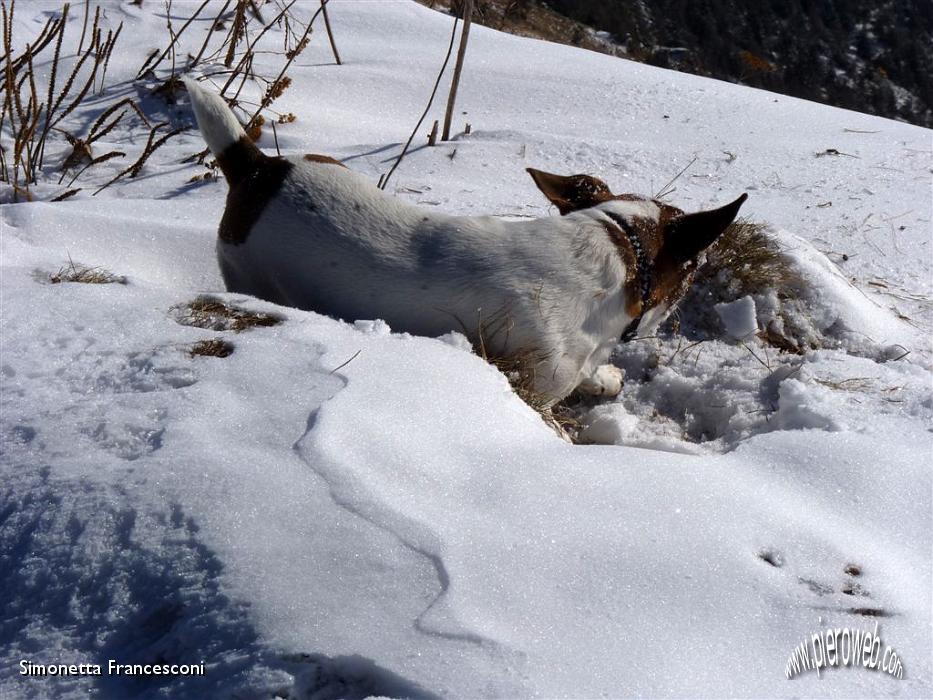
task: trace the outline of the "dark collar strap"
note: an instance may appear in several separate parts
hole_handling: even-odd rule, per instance
[[[630,323],[621,336],[621,341],[626,342],[634,338],[637,332],[638,326],[644,314],[648,307],[648,303],[652,289],[652,266],[641,239],[626,220],[622,217],[609,211],[601,210],[601,212],[613,221],[623,233],[634,254],[636,265],[636,272],[639,282],[639,287],[641,299],[641,304],[639,314]]]

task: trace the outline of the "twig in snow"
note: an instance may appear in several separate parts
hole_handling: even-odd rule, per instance
[[[450,90],[441,139],[445,141],[449,140],[451,124],[457,93],[471,26],[473,7],[473,0],[465,0],[463,4],[463,27],[461,33],[461,37]]]
[[[335,368],[330,371],[330,374],[334,374],[341,369],[357,358],[361,353],[363,349],[360,349],[352,356],[347,360]]]
[[[821,152],[815,153],[815,157],[832,156],[844,156],[854,158],[859,158],[859,156],[852,154],[842,152],[834,148],[828,148]]]
[[[669,189],[697,160],[696,155],[690,162],[656,193],[654,199],[660,199],[672,193],[675,190]]]
[[[281,156],[279,145],[277,138],[276,122],[272,120],[271,125],[272,127],[274,140],[277,156]]]
[[[771,371],[770,364],[767,363],[758,356],[744,341],[740,341],[740,344],[764,367],[769,371]]]
[[[438,88],[451,56],[456,36],[456,31],[459,19],[455,17],[448,48],[445,59],[439,72],[432,91],[425,109],[410,135],[400,154],[386,175],[380,176],[378,187],[384,190],[387,185],[390,178],[407,153],[409,147],[427,115],[430,109],[437,92]]]
[[[335,41],[328,13],[326,7],[326,5],[329,0],[320,0],[326,30],[334,56],[337,65],[342,65],[342,63]]]

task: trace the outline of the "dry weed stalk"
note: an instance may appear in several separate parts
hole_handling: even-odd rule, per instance
[[[3,55],[0,110],[0,133],[9,137],[12,149],[0,148],[0,179],[13,187],[14,199],[32,200],[31,189],[44,165],[46,147],[51,135],[60,132],[73,148],[62,164],[63,171],[87,163],[80,171],[124,154],[115,150],[94,158],[91,145],[114,130],[126,114],[126,109],[108,123],[107,119],[121,106],[129,106],[145,123],[145,118],[135,103],[128,99],[121,100],[101,114],[85,137],[74,136],[59,125],[79,107],[90,93],[100,94],[104,87],[107,68],[123,26],[105,32],[100,26],[101,12],[98,6],[92,14],[89,0],[84,3],[84,21],[75,61],[59,86],[63,42],[70,5],[64,3],[60,16],[50,16],[35,40],[18,55],[13,54],[13,23],[16,0],[0,0]],[[50,46],[51,52],[48,82],[41,92],[36,80],[35,63]],[[74,195],[75,190],[57,196],[56,201]]]
[[[222,75],[227,76],[219,91],[231,107],[246,115],[245,126],[257,139],[261,132],[261,112],[269,107],[289,87],[291,80],[286,74],[287,69],[309,44],[313,23],[326,4],[326,0],[306,24],[298,20],[291,11],[298,0],[281,1],[276,14],[269,22],[265,21],[255,0],[226,0],[209,24],[207,34],[196,54],[189,54],[183,68],[175,65],[175,52],[185,31],[190,33],[195,20],[202,14],[208,2],[202,2],[176,32],[170,20],[167,24],[170,41],[164,49],[150,53],[137,73],[137,79],[155,79],[163,81],[150,91],[173,104],[175,95],[181,90],[180,73],[192,71],[196,66],[214,63],[222,65],[224,70],[210,70],[207,77]],[[287,61],[276,77],[270,78],[257,74],[253,62],[260,51],[258,44],[273,27],[284,27],[284,44],[280,53]],[[243,108],[247,102],[241,99],[241,94],[248,81],[259,82],[263,87],[262,96],[251,113]],[[172,57],[172,67],[166,78],[157,78],[156,72],[167,57]],[[294,121],[294,115],[275,114],[280,123]],[[212,38],[227,30],[219,43],[211,48]],[[303,27],[299,33],[294,27]]]
[[[64,121],[80,107],[89,94],[98,93],[105,87],[107,69],[123,24],[112,30],[102,28],[102,11],[85,0],[79,48],[74,54],[63,45],[71,4],[64,4],[60,13],[49,17],[35,39],[21,52],[14,55],[13,25],[16,0],[0,0],[3,63],[0,67],[0,131],[4,136],[4,146],[0,148],[0,180],[11,184],[15,199],[32,199],[31,187],[35,184],[44,164],[46,145],[59,134],[71,147],[61,165],[59,184],[72,172],[68,187],[92,166],[126,155],[115,149],[98,156],[92,147],[111,133],[133,111],[151,131],[138,159],[94,192],[98,193],[121,178],[137,176],[153,152],[181,130],[161,131],[167,124],[151,125],[135,102],[127,98],[114,103],[98,117],[86,134],[71,133],[64,128]],[[226,0],[210,22],[206,36],[195,55],[188,54],[184,66],[175,64],[182,38],[191,34],[199,19],[210,19],[204,13],[209,0],[202,0],[187,19],[176,28],[173,23],[172,0],[165,0],[167,39],[165,47],[150,53],[138,71],[137,79],[153,78],[168,58],[172,69],[151,92],[171,103],[181,88],[180,75],[203,63],[222,62],[227,76],[221,92],[232,106],[247,116],[246,125],[258,139],[264,119],[259,114],[279,98],[292,82],[285,72],[310,43],[310,36],[315,19],[326,10],[327,0],[320,0],[320,5],[307,22],[300,21],[292,11],[298,0],[277,0],[277,14],[266,23],[255,0]],[[283,67],[274,78],[263,77],[253,70],[261,39],[275,27],[284,27]],[[240,95],[247,81],[259,82],[263,88],[258,104],[250,104],[247,112]],[[37,85],[34,67],[39,60],[50,65],[47,85]],[[273,111],[279,124],[296,120],[294,114],[278,114]],[[80,188],[57,194],[56,202],[74,195]],[[63,70],[63,56],[75,56],[68,69]],[[336,58],[332,27],[328,28]]]
[[[455,41],[459,18],[455,15],[450,38],[448,49],[425,108],[398,157],[388,172],[381,176],[378,183],[378,187],[383,190],[387,187],[389,180],[406,155],[413,140],[429,112],[450,59]]]

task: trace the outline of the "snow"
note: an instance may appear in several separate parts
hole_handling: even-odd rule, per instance
[[[751,296],[747,295],[732,302],[720,302],[714,306],[726,332],[735,339],[740,340],[758,331],[758,326],[755,302]]]
[[[816,346],[802,355],[780,352],[743,333],[741,343],[716,331],[697,345],[677,334],[631,342],[616,352],[627,381],[618,399],[598,402],[584,418],[583,446],[563,442],[511,390],[504,376],[473,354],[459,333],[435,339],[396,334],[379,319],[350,324],[224,292],[212,249],[226,190],[222,182],[187,183],[204,168],[179,161],[204,147],[197,132],[184,133],[155,153],[141,176],[89,194],[125,165],[101,164],[78,179],[84,190],[67,202],[2,204],[0,579],[5,606],[0,622],[1,696],[219,697],[449,696],[453,697],[740,696],[920,697],[933,695],[931,396],[930,130],[497,32],[473,27],[455,123],[470,121],[473,134],[408,155],[390,185],[398,197],[453,213],[527,217],[550,213],[524,167],[597,174],[616,191],[654,193],[696,156],[668,199],[688,211],[723,203],[748,190],[747,216],[762,222],[808,285],[796,301],[769,294],[712,300],[747,328],[774,319]],[[421,112],[449,40],[450,18],[413,3],[337,2],[329,6],[345,66],[335,67],[320,31],[289,72],[294,84],[275,106],[299,118],[276,128],[282,152],[326,152],[374,179],[386,169]],[[875,623],[906,666],[903,681],[851,667],[785,681],[784,664],[799,640],[827,627],[873,628]],[[78,130],[127,89],[146,53],[164,40],[162,6],[109,3],[101,22],[126,24],[108,73],[116,88],[69,119]],[[206,663],[204,677],[20,677],[18,663],[104,663],[112,657],[122,663]],[[202,295],[283,319],[276,325],[237,331],[186,325],[185,305]],[[127,284],[48,283],[69,261],[126,276]],[[38,31],[50,5],[17,3],[20,36]],[[99,147],[136,153],[147,132],[136,122]],[[227,358],[191,356],[195,342],[220,337],[234,346]],[[194,123],[185,102],[172,109],[146,98],[168,118]],[[58,172],[50,165],[40,196],[58,193]],[[261,54],[257,68],[277,72],[276,57]],[[855,156],[816,157],[830,147]]]

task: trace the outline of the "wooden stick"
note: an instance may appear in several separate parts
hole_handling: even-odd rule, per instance
[[[326,5],[329,0],[321,0],[321,6],[327,34],[337,65],[343,65],[337,48],[335,42],[328,13],[326,7]]]
[[[436,145],[439,127],[439,123],[438,120],[435,120],[431,131],[428,140],[428,145],[432,147]]]
[[[473,7],[473,0],[465,0],[463,10],[463,28],[461,34],[461,39],[456,60],[443,129],[442,140],[447,141],[450,137],[450,129],[458,88],[461,73],[470,30]]]

